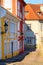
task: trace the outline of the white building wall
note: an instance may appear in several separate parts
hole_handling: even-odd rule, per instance
[[[41,43],[41,39],[40,36],[41,38],[40,32],[41,26],[39,21],[37,20],[29,20],[25,21],[25,24],[28,24],[26,25],[31,24],[31,28],[32,32],[30,31],[26,32],[28,31],[25,32],[27,33],[26,36],[32,36],[32,38],[35,34],[36,38],[36,44],[40,44]],[[26,28],[25,27],[25,29],[26,29]]]

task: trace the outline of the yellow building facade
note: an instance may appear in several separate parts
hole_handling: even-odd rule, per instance
[[[0,59],[12,58],[10,57],[15,56],[19,54],[19,49],[18,36],[18,31],[17,33],[19,22],[20,20],[14,16],[2,7],[0,7],[0,15],[1,13],[0,18]]]

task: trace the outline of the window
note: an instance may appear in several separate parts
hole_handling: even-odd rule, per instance
[[[41,29],[43,32],[43,23],[41,23]]]
[[[23,12],[25,13],[25,15],[29,13],[28,11]]]
[[[10,49],[9,46],[10,48],[9,40],[4,40],[4,54],[6,55],[10,53]]]
[[[37,12],[38,15],[41,16],[42,12]]]
[[[18,1],[17,7],[20,12],[20,2]]]
[[[23,17],[22,17],[24,21],[24,7],[22,7],[22,9]]]
[[[17,14],[22,20],[23,18],[23,10],[22,12],[23,8],[23,7],[19,1],[18,0],[17,9]]]
[[[20,42],[20,49],[21,49],[23,45],[21,39]]]
[[[15,37],[13,33],[10,33],[10,38],[15,38]]]
[[[17,15],[20,16],[20,2],[18,0],[17,7]]]
[[[17,7],[17,15],[20,16],[20,2],[18,0]]]
[[[17,10],[17,15],[20,16],[20,12],[18,11]]]
[[[15,24],[16,23],[12,22],[10,24],[10,33],[15,33]]]
[[[23,19],[23,13],[22,9],[23,9],[22,5],[20,3],[20,18]]]
[[[22,11],[21,13],[18,9],[17,13],[20,18],[23,19]]]
[[[27,44],[32,44],[32,39],[28,37],[26,39]]]
[[[31,44],[29,45],[33,44],[33,46],[36,42],[35,43],[35,38],[33,37],[26,37],[25,40],[26,45],[27,44]]]
[[[32,43],[31,38],[28,38],[27,41],[29,44]]]
[[[22,20],[22,13],[20,11],[20,17]]]

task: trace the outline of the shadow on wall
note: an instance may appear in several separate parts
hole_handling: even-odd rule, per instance
[[[19,62],[23,60],[25,57],[26,56],[31,52],[36,50],[36,37],[34,33],[31,29],[31,24],[29,27],[25,22],[24,31],[24,36],[25,36],[24,40],[24,44],[25,48],[24,46],[25,50],[25,51],[19,55],[15,57],[10,58],[5,60],[0,60],[0,63],[3,63],[1,64],[0,65],[6,65],[7,62],[9,64],[15,62]]]
[[[24,46],[25,50],[29,50],[31,53],[31,51],[35,51],[36,49],[36,36],[32,30],[31,28],[31,24],[28,24],[24,23]]]

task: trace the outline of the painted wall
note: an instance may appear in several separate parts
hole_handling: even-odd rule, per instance
[[[9,55],[7,54],[11,54],[12,56],[12,49],[13,49],[13,53],[16,53],[14,52],[19,51],[18,44],[17,34],[18,26],[18,22],[15,22],[12,18],[10,19],[5,17],[4,19],[4,21],[5,19],[4,24],[6,20],[7,24],[8,22],[8,30],[5,34],[4,41],[4,55],[7,56]],[[12,41],[13,43],[13,48],[12,46]],[[17,56],[17,53],[16,54]],[[13,55],[14,57],[14,54]],[[8,56],[8,58],[9,58],[9,57]]]
[[[12,0],[12,11],[13,15],[17,16],[17,0]]]
[[[2,57],[2,48],[1,50],[2,46],[2,39],[1,30],[2,24],[1,26],[2,22],[1,24],[1,17],[0,20],[0,60]]]
[[[25,22],[23,21],[24,19],[24,6],[26,5],[25,2],[24,2],[21,0],[2,0],[2,2],[1,2],[3,7],[7,9],[9,11],[14,15],[20,19],[21,19],[20,24],[19,32],[20,31],[20,32],[24,32],[22,31],[24,30],[21,31],[22,28],[23,30],[23,24],[22,22]],[[22,35],[19,36],[22,37]],[[22,38],[21,41],[23,41]],[[18,4],[18,2],[19,2],[19,3]],[[23,42],[22,43],[23,45]]]
[[[31,31],[27,31],[25,30],[25,36],[33,37],[35,35],[36,38],[36,43],[37,45],[41,44],[41,33],[38,32],[41,32],[41,25],[40,22],[38,20],[27,20],[27,21],[25,21],[25,24],[28,25],[28,24],[31,24]],[[26,26],[25,27],[26,27]],[[26,28],[25,29],[26,29]]]
[[[0,17],[0,59],[12,58],[10,57],[15,56],[19,54],[19,50],[18,37],[17,39],[18,35],[17,32],[18,34],[18,23],[20,20],[15,17],[10,13],[2,7],[0,9],[1,16]],[[2,34],[2,40],[1,37],[1,31],[5,33]],[[4,26],[6,22],[7,27],[4,27]],[[3,15],[1,14],[6,13]],[[2,20],[1,18],[2,16]]]
[[[1,0],[1,6],[2,6],[9,11],[14,15],[17,16],[17,0]]]
[[[3,4],[1,5],[12,13],[12,0],[3,0],[2,2]]]

